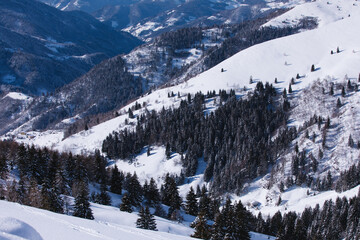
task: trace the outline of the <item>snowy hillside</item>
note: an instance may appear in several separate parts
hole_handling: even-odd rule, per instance
[[[325,1],[321,0],[297,6],[285,15],[271,21],[268,25],[292,24],[301,16],[317,17],[320,24],[317,29],[263,43],[242,51],[211,69],[179,85],[157,90],[137,100],[141,105],[146,105],[148,111],[179,106],[181,99],[187,98],[187,93],[194,94],[199,91],[204,92],[222,89],[235,89],[238,97],[245,96],[259,81],[272,83],[280,92],[288,87],[293,77],[295,82],[291,85],[293,93],[287,95],[292,106],[288,126],[300,127],[315,114],[332,120],[324,146],[321,139],[321,133],[316,124],[306,128],[312,135],[313,131],[317,139],[313,141],[305,137],[305,131],[299,133],[289,149],[279,157],[273,172],[247,185],[239,199],[255,212],[261,211],[271,215],[278,210],[286,211],[290,210],[301,211],[308,204],[312,206],[329,198],[334,198],[339,195],[336,191],[318,192],[305,187],[286,188],[282,194],[277,184],[291,174],[291,159],[294,146],[297,143],[300,150],[306,150],[307,154],[319,155],[319,148],[323,151],[315,177],[324,177],[329,170],[335,179],[342,171],[347,169],[356,162],[360,153],[360,149],[348,147],[348,138],[351,133],[356,143],[360,138],[358,131],[360,125],[359,92],[354,90],[359,77],[360,55],[360,45],[358,39],[360,35],[360,7],[355,0],[335,1]],[[121,116],[64,139],[61,131],[35,132],[28,132],[28,138],[20,139],[21,134],[15,130],[13,134],[17,137],[17,141],[42,146],[47,146],[62,151],[71,151],[75,153],[92,152],[96,149],[101,149],[102,141],[112,132],[127,128],[134,128],[136,119],[128,119],[127,110],[136,104],[134,102],[120,109]],[[126,171],[137,171],[141,180],[150,177],[161,178],[165,171],[176,173],[182,169],[176,163],[178,155],[167,162],[162,146],[154,149],[151,157],[147,158],[144,152],[138,156],[131,165],[120,160],[115,164]],[[189,183],[179,187],[183,197],[190,185],[203,184],[201,168],[199,167],[197,176],[187,179]],[[354,89],[348,90],[345,96],[341,96],[341,86],[346,86],[349,79]],[[207,112],[213,111],[217,106],[213,97],[206,104]],[[357,187],[339,196],[353,196],[358,192]],[[335,86],[334,95],[328,94],[331,84]],[[145,111],[144,108],[133,112],[136,116]],[[342,106],[336,107],[337,98],[341,100]],[[167,97],[172,92],[181,96]],[[271,189],[267,188],[269,181],[273,183]],[[311,65],[315,65],[315,71],[311,71]],[[282,201],[277,205],[280,195]],[[295,80],[298,73],[300,78]],[[248,82],[252,77],[253,83]],[[155,166],[162,166],[156,170]]]
[[[135,222],[138,217],[136,213],[128,213],[119,211],[118,208],[100,205],[96,204],[92,204],[95,220],[89,220],[55,213],[31,207],[21,205],[0,200],[1,215],[0,218],[0,239],[5,240],[19,240],[26,239],[31,240],[54,239],[87,239],[118,239],[145,240],[152,239],[171,240],[194,239],[188,236],[193,233],[193,229],[187,226],[188,223],[177,223],[164,219],[156,217],[158,231],[154,231],[139,229],[135,227]],[[255,240],[276,239],[265,235],[251,232],[251,239]]]

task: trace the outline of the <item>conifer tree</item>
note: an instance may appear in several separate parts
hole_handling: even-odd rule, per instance
[[[315,67],[314,63],[311,67],[311,72],[314,72],[315,71]]]
[[[291,84],[290,82],[288,92],[291,93],[292,93],[292,89]]]
[[[342,86],[342,92],[341,93],[342,97],[345,97],[346,95],[345,88],[346,87]]]
[[[133,175],[129,180],[127,188],[128,192],[128,197],[131,204],[131,205],[135,206],[139,206],[143,196],[143,190],[138,179],[136,172],[135,171]]]
[[[150,206],[154,206],[159,203],[160,199],[160,196],[159,191],[156,184],[155,180],[152,177],[149,184],[145,190],[145,184],[144,187],[144,198],[145,198],[148,205]]]
[[[241,202],[238,202],[234,207],[234,219],[232,227],[233,226],[234,226],[233,230],[231,234],[233,239],[250,240],[249,229],[248,223],[249,223],[248,213],[244,207]]]
[[[156,231],[156,224],[154,216],[151,214],[149,209],[147,206],[145,209],[141,206],[140,210],[138,215],[139,217],[136,222],[136,227],[139,228],[145,229],[152,230]]]
[[[210,227],[207,223],[207,220],[204,212],[200,212],[199,214],[191,225],[194,229],[194,234],[191,235],[191,237],[203,239],[210,239],[211,235],[210,231]]]
[[[163,205],[164,204],[170,206],[173,210],[178,209],[180,209],[181,203],[181,198],[179,195],[179,193],[174,178],[170,177],[169,173],[167,173],[163,187],[161,192]]]
[[[88,184],[82,181],[77,184],[78,189],[78,193],[76,197],[75,198],[74,212],[73,215],[74,216],[87,219],[94,219],[91,208],[90,209],[89,196]]]
[[[110,187],[110,191],[117,194],[121,194],[122,192],[122,186],[123,178],[120,173],[117,166],[115,164],[115,167],[111,170]]]
[[[198,211],[198,206],[196,196],[192,187],[190,187],[190,189],[186,197],[186,213],[193,216],[197,215]]]
[[[131,206],[131,202],[130,201],[127,193],[126,193],[123,195],[122,202],[120,205],[120,211],[123,211],[131,213],[133,211]]]
[[[57,190],[53,187],[49,186],[49,183],[45,182],[42,186],[41,193],[41,208],[58,213],[63,213],[63,201],[60,195]]]
[[[338,98],[337,101],[337,108],[340,108],[342,105],[340,98]]]
[[[98,196],[98,203],[104,205],[111,205],[111,199],[108,193],[107,192],[107,186],[105,184],[101,184],[100,187],[100,194]]]

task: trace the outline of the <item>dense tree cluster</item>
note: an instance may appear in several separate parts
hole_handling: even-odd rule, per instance
[[[341,173],[339,177],[336,182],[335,189],[336,191],[340,192],[348,190],[360,184],[360,162],[358,163],[353,165],[347,170]]]
[[[170,47],[174,49],[182,49],[194,47],[192,46],[197,43],[199,44],[202,41],[203,37],[203,29],[199,27],[191,27],[189,28],[184,28],[164,33],[159,37],[155,40],[158,46]]]
[[[204,113],[206,96],[200,93],[195,94],[195,96],[188,95],[187,100],[182,100],[179,108],[164,110],[157,113],[155,111],[140,115],[135,131],[126,130],[112,133],[104,140],[102,150],[111,158],[131,158],[141,151],[145,145],[165,145],[168,158],[173,151],[181,154],[184,168],[183,174],[187,176],[195,174],[199,158],[203,156],[208,165],[205,171],[205,181],[213,180],[213,190],[219,192],[232,191],[241,189],[243,181],[262,175],[280,152],[296,135],[295,129],[283,127],[275,140],[270,139],[275,130],[286,123],[287,115],[282,105],[275,100],[277,96],[275,89],[270,85],[259,82],[253,95],[245,99],[236,99],[234,91],[227,92],[221,89],[218,95],[222,104],[216,111],[206,115]],[[214,96],[213,92],[207,95]]]
[[[345,198],[337,198],[336,201],[330,200],[325,201],[323,206],[321,209],[318,204],[313,208],[307,208],[299,215],[294,212],[288,212],[282,216],[280,212],[277,212],[272,218],[268,217],[265,221],[262,217],[260,213],[256,220],[256,226],[254,230],[260,232],[271,235],[276,236],[278,240],[293,239],[297,240],[310,239],[357,239],[360,235],[360,191],[357,196],[349,199]]]
[[[10,171],[16,171],[19,175],[19,182],[14,181],[5,186],[1,186],[0,197],[7,200],[56,212],[61,214],[66,210],[64,200],[62,194],[70,195],[75,197],[74,215],[91,219],[93,218],[89,206],[89,196],[88,183],[89,181],[106,183],[106,174],[104,160],[99,154],[99,152],[92,156],[84,156],[78,155],[74,156],[70,153],[61,153],[44,148],[36,148],[33,146],[27,146],[13,142],[7,141],[0,141],[0,177],[5,180]],[[105,189],[100,195],[106,194]]]
[[[201,211],[195,220],[191,225],[195,230],[192,237],[204,239],[221,240],[225,239],[238,240],[250,240],[250,236],[249,234],[250,228],[250,224],[253,220],[251,213],[247,211],[244,207],[241,202],[231,204],[230,198],[227,200],[221,211],[217,210],[215,220],[213,224],[211,225],[208,224],[206,215],[204,211]]]

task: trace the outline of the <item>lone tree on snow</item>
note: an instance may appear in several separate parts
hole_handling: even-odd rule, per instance
[[[147,207],[144,209],[142,206],[141,208],[138,215],[139,217],[136,222],[136,227],[139,228],[151,230],[157,231],[155,219],[153,215],[150,212],[149,208]]]
[[[315,71],[315,67],[314,63],[311,67],[311,72],[314,72]]]

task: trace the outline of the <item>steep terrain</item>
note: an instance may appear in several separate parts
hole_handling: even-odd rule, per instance
[[[356,144],[358,140],[358,112],[357,103],[360,95],[356,87],[359,74],[357,67],[360,63],[359,44],[355,41],[359,33],[359,8],[356,2],[350,1],[334,1],[330,3],[319,1],[302,5],[269,23],[275,25],[283,22],[282,18],[288,18],[288,22],[295,22],[298,15],[315,12],[321,26],[317,29],[266,42],[242,51],[202,74],[179,85],[158,90],[137,100],[141,105],[145,105],[148,111],[180,106],[180,99],[187,99],[187,93],[194,94],[199,91],[204,92],[221,89],[235,89],[237,97],[245,96],[254,89],[257,82],[271,82],[281,93],[284,89],[288,90],[293,77],[292,91],[286,94],[291,107],[287,127],[297,127],[297,134],[287,150],[281,153],[269,173],[244,187],[241,191],[241,199],[255,210],[273,213],[277,210],[295,209],[300,212],[305,205],[301,204],[300,199],[305,198],[317,203],[324,198],[338,195],[334,192],[323,195],[319,192],[330,189],[316,186],[317,181],[321,183],[330,171],[333,182],[337,179],[341,171],[347,170],[351,165],[356,163],[360,151],[353,145],[349,145],[349,135]],[[28,134],[35,137],[30,140],[17,140],[29,143],[51,146],[60,150],[70,150],[76,153],[87,151],[91,152],[95,148],[101,149],[101,143],[110,132],[132,127],[137,119],[128,119],[127,110],[136,104],[132,103],[119,111],[121,116],[74,135],[64,140],[61,132],[42,133],[30,132]],[[207,163],[199,164],[198,173],[190,181],[192,186],[203,183],[203,173]],[[294,170],[294,166],[302,172],[307,167],[307,174],[313,178],[313,182],[309,185],[304,184]],[[297,154],[295,148],[296,144],[300,152],[305,152],[305,168],[294,165],[294,158]],[[206,101],[206,112],[214,111],[219,101],[219,97]],[[141,165],[135,166],[144,176],[148,176],[147,169]],[[322,119],[322,124],[311,122],[314,114]],[[310,167],[312,158],[316,158],[317,166],[316,170]],[[146,110],[134,110],[135,117]],[[286,183],[290,176],[297,184]],[[190,184],[186,184],[181,188],[186,192]],[[285,189],[280,191],[280,182],[284,183]],[[280,195],[283,203],[276,206]],[[172,92],[181,96],[168,97]],[[334,95],[329,94],[333,85]],[[340,93],[343,86],[346,94]],[[331,123],[325,126],[328,117]],[[118,165],[126,171],[125,165]],[[141,159],[145,155],[141,154],[137,158]],[[313,64],[315,71],[310,71]],[[340,106],[336,103],[340,100]],[[310,137],[306,136],[308,131]]]
[[[34,0],[19,1],[12,0],[0,2],[0,33],[1,37],[0,46],[1,61],[0,70],[1,88],[5,90],[12,89],[19,89],[28,93],[37,94],[51,92],[85,73],[93,66],[103,60],[121,53],[128,52],[141,42],[127,33],[114,31],[84,12],[63,12]]]

